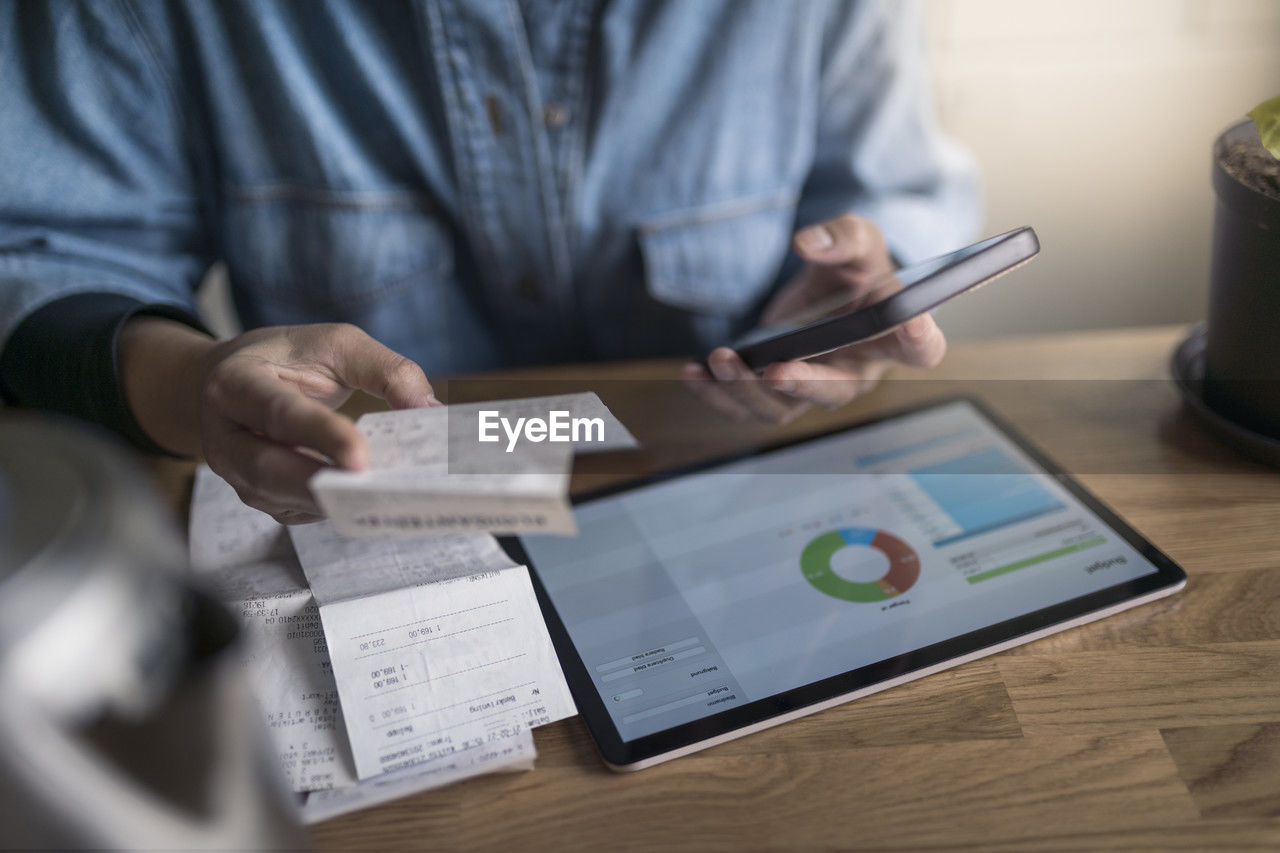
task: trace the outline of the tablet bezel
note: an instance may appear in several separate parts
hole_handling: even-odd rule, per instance
[[[669,480],[710,471],[724,465],[959,402],[969,404],[994,427],[1157,568],[1156,572],[880,661],[629,741],[622,739],[530,557],[516,536],[500,540],[513,559],[529,568],[536,595],[575,702],[606,764],[617,770],[636,770],[741,736],[1079,625],[1179,591],[1187,581],[1181,568],[976,397],[954,396],[918,404],[815,434],[744,451],[592,491],[572,499],[575,506]]]

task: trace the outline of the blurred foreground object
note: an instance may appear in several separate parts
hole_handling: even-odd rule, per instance
[[[0,848],[85,847],[123,849],[252,849],[307,846],[306,837],[298,827],[234,650],[237,630],[229,613],[186,583],[184,549],[156,499],[120,449],[70,423],[0,412]]]

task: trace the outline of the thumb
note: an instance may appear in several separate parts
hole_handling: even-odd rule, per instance
[[[878,270],[881,266],[892,268],[885,240],[878,226],[870,220],[847,214],[806,227],[797,232],[793,239],[793,247],[800,258],[813,264],[825,266],[848,266],[858,269]]]
[[[330,366],[340,382],[349,388],[358,389],[382,398],[394,409],[440,405],[424,372],[415,362],[397,353],[374,339],[355,325],[337,324],[329,328],[331,353]]]

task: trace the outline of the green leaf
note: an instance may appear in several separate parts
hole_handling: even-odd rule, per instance
[[[1280,96],[1276,96],[1262,103],[1248,114],[1257,126],[1262,144],[1269,150],[1272,155],[1280,159]]]

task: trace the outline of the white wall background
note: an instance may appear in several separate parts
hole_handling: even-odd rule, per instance
[[[939,309],[938,318],[953,339],[1073,329],[1191,321],[1203,317],[1206,308],[1212,202],[1209,178],[1211,144],[1216,134],[1261,101],[1280,92],[1280,0],[928,0],[928,23],[937,98],[945,127],[976,155],[983,168],[987,194],[986,234],[1029,223],[1043,242],[1041,256],[1012,276]]]

